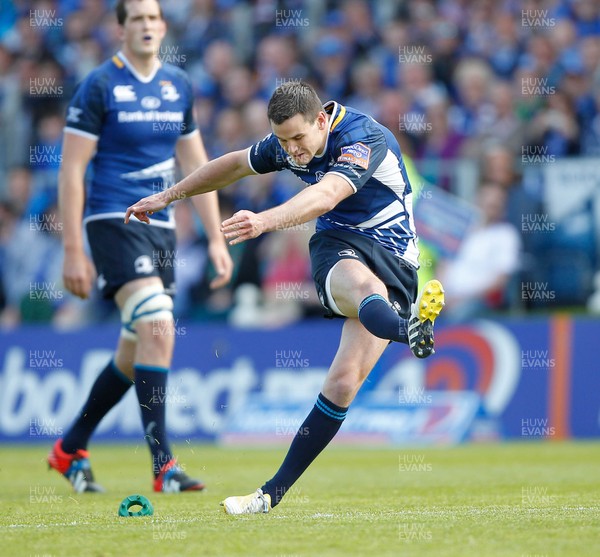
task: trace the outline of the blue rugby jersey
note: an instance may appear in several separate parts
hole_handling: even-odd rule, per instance
[[[124,217],[126,208],[140,199],[173,185],[175,181],[175,145],[180,138],[190,137],[197,132],[193,116],[193,94],[190,81],[184,71],[174,66],[157,62],[155,71],[148,77],[140,75],[120,52],[90,73],[78,86],[68,108],[65,131],[98,140],[97,151],[91,162],[92,175],[88,187],[84,222],[105,218]],[[154,214],[151,225],[174,228],[172,208]]]
[[[329,133],[326,146],[322,154],[313,158],[308,165],[299,165],[284,151],[275,135],[270,134],[250,148],[248,152],[249,164],[254,171],[261,174],[286,169],[290,170],[309,186],[321,180],[326,173],[334,173],[348,181],[355,193],[342,201],[332,210],[319,217],[316,226],[317,231],[327,229],[349,230],[372,239],[417,268],[419,254],[412,210],[412,192],[398,143],[391,132],[372,118],[354,109],[330,101],[323,106],[329,117]]]

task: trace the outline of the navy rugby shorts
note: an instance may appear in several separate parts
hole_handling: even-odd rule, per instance
[[[396,256],[390,251],[377,242],[354,232],[342,230],[323,230],[315,233],[309,243],[313,277],[319,298],[326,311],[326,318],[343,317],[331,295],[330,284],[331,271],[337,262],[344,259],[353,259],[359,261],[369,268],[387,287],[389,300],[399,306],[399,312],[402,317],[409,318],[411,305],[416,300],[418,285],[417,270],[412,265]]]
[[[112,298],[119,289],[126,283],[137,279],[156,276],[161,278],[167,294],[175,295],[175,276],[174,269],[176,245],[175,230],[132,221],[127,225],[119,217],[87,221],[86,230],[94,264],[98,275],[98,287],[104,298]]]

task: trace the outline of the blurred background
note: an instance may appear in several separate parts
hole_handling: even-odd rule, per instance
[[[599,435],[600,386],[590,348],[600,331],[594,316],[600,313],[599,235],[600,157],[600,2],[596,0],[529,1],[459,0],[279,0],[180,0],[162,3],[169,30],[158,57],[187,71],[195,87],[195,115],[211,158],[251,145],[270,132],[265,106],[274,88],[285,81],[303,79],[313,84],[324,101],[332,99],[369,113],[397,135],[414,189],[416,223],[421,239],[421,280],[436,276],[445,284],[448,299],[438,335],[437,355],[425,362],[411,360],[405,346],[390,347],[364,389],[366,405],[387,404],[415,421],[392,430],[379,423],[383,439],[399,442],[425,438],[429,431],[432,442],[511,437],[556,438]],[[32,439],[31,420],[40,420],[57,431],[73,416],[99,362],[108,358],[118,331],[118,312],[98,296],[82,303],[62,288],[61,222],[56,212],[57,180],[66,107],[78,82],[119,48],[112,2],[97,0],[0,1],[0,313],[3,396],[0,400],[0,439]],[[178,243],[176,265],[178,292],[175,302],[177,343],[172,384],[181,388],[173,405],[173,428],[182,435],[204,439],[239,439],[245,424],[233,424],[234,410],[250,404],[250,395],[288,394],[290,399],[313,398],[336,347],[340,323],[325,321],[311,279],[307,245],[313,225],[268,234],[230,250],[236,264],[232,284],[216,292],[207,288],[212,276],[202,226],[187,203],[176,205]],[[282,202],[298,192],[302,184],[290,173],[250,177],[219,193],[224,218],[241,209],[259,211]],[[136,428],[116,418],[103,428],[104,435],[131,435]],[[268,423],[261,431],[266,437],[290,437]],[[360,422],[348,435],[380,430]],[[424,426],[419,411],[428,411]]]

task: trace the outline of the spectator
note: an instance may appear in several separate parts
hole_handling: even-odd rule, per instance
[[[315,46],[313,53],[312,61],[317,79],[323,97],[327,100],[340,97],[347,98],[349,91],[350,70],[349,70],[351,53],[349,45],[345,43],[340,39],[332,36],[323,36]]]
[[[218,41],[229,41],[232,39],[228,29],[230,28],[224,20],[226,15],[224,10],[217,9],[215,0],[192,0],[191,5],[191,9],[186,19],[187,23],[184,28],[183,36],[181,38],[182,49],[189,53],[190,59],[190,63],[198,60],[213,42]]]
[[[261,247],[261,256],[265,263],[264,267],[262,285],[265,306],[263,318],[266,325],[279,326],[290,323],[313,311],[316,315],[320,304],[315,288],[312,283],[310,259],[308,249],[308,240],[314,231],[312,226],[302,225],[294,229],[287,230],[283,233],[269,235]]]
[[[511,278],[519,267],[520,238],[517,229],[512,225],[503,221],[506,199],[506,192],[499,184],[485,183],[480,186],[477,197],[477,202],[482,214],[481,225],[465,237],[454,260],[439,262],[438,275],[445,288],[446,294],[446,318],[456,322],[460,322],[484,315],[487,311],[498,308],[507,303],[510,294],[508,290]]]
[[[200,237],[197,231],[194,218],[194,211],[190,202],[184,201],[175,205],[176,233],[177,245],[175,262],[175,277],[178,287],[177,296],[174,297],[174,314],[176,319],[189,317],[193,306],[193,291],[203,277],[208,261],[208,257],[205,240]]]
[[[506,11],[502,11],[494,17],[492,40],[489,42],[491,47],[487,57],[496,75],[505,79],[509,79],[512,75],[517,66],[521,49],[518,31],[519,27],[514,16]]]
[[[577,41],[577,32],[575,26],[572,21],[565,19],[560,21],[553,27],[549,31],[549,37],[554,49],[559,55],[559,64],[564,68],[565,63],[574,57],[579,56]]]
[[[12,27],[16,19],[16,8],[14,4],[11,0],[0,0],[0,40]]]
[[[500,186],[505,190],[506,195],[505,206],[505,217],[516,229],[521,229],[524,216],[532,216],[539,213],[541,209],[541,194],[537,192],[530,192],[525,190],[515,169],[517,162],[516,153],[504,144],[497,143],[486,147],[482,157],[482,181],[491,182]],[[521,163],[528,164],[528,159],[523,157],[524,149],[520,149],[521,157]],[[529,163],[536,161],[533,157]],[[526,247],[534,248],[527,243]]]
[[[244,128],[245,128],[248,140],[245,142],[256,142],[270,133],[270,128],[266,112],[267,103],[263,100],[255,99],[245,105],[243,109]]]
[[[436,9],[432,0],[418,0],[407,3],[407,9],[411,22],[414,43],[417,44],[428,42],[429,37],[431,37],[435,23],[438,21],[436,17]]]
[[[261,97],[266,100],[277,85],[289,80],[298,80],[304,78],[308,72],[306,67],[298,61],[298,52],[293,37],[273,35],[267,35],[258,44],[255,65],[258,81],[258,90]]]
[[[65,291],[62,282],[62,260],[61,227],[58,216],[56,195],[48,198],[38,214],[22,221],[14,227],[12,236],[4,251],[4,264],[2,268],[2,277],[6,298],[6,305],[0,316],[0,324],[4,327],[13,327],[22,322],[52,323],[61,326],[82,322],[84,314],[81,305]]]
[[[515,161],[528,165],[527,151],[557,157],[600,154],[600,5],[594,0],[563,0],[550,4],[534,0],[501,3],[454,0],[399,2],[271,0],[257,2],[225,0],[185,0],[161,3],[169,22],[167,49],[158,54],[169,62],[185,66],[194,81],[196,120],[208,138],[206,146],[212,155],[231,148],[226,145],[253,143],[270,132],[264,117],[264,103],[279,82],[304,78],[317,87],[324,98],[337,98],[343,103],[370,112],[395,134],[405,153],[417,158],[422,176],[452,190],[466,165],[452,165],[456,156],[482,160],[485,180],[502,183],[508,194],[508,219],[518,227],[523,215],[539,212],[539,191],[523,190],[536,183],[531,171],[523,185],[514,171]],[[47,202],[56,180],[51,157],[57,158],[56,114],[63,118],[73,87],[101,60],[114,54],[120,43],[118,28],[108,0],[44,0],[15,3],[0,1],[0,196],[26,218]],[[260,183],[252,200],[231,191],[222,199],[239,209],[245,203],[268,203],[273,195],[285,195],[294,185],[286,181],[267,187]],[[286,26],[276,23],[277,10],[300,10],[298,21],[311,23]],[[264,268],[266,252],[256,250],[244,258],[254,258],[248,268]],[[43,22],[29,13],[30,3],[33,10],[52,14],[57,23]],[[535,250],[535,236],[524,235],[525,250]],[[222,309],[228,296],[217,294],[215,305]],[[40,151],[29,172],[31,147]],[[11,188],[26,192],[12,200]],[[194,293],[193,300],[207,300]]]
[[[492,74],[489,64],[480,59],[468,58],[461,61],[457,67],[454,77],[457,89],[458,103],[451,108],[449,113],[451,126],[456,133],[465,136],[474,136],[490,126],[493,116],[493,108],[490,101],[490,87],[492,79]]]
[[[400,127],[405,131],[412,141],[415,151],[425,140],[426,134],[431,131],[431,123],[426,120],[426,115],[430,106],[444,102],[446,94],[440,85],[433,82],[433,75],[431,66],[416,60],[403,64],[402,75],[403,90],[407,93],[410,103],[409,109],[400,118]]]
[[[556,11],[556,15],[560,18],[569,18],[575,23],[578,35],[584,37],[593,35],[596,36],[600,35],[600,9],[597,2],[593,0],[576,0],[560,3]]]
[[[412,62],[410,57],[407,63],[403,65],[402,72],[402,79],[401,83],[403,88],[411,98],[411,110],[419,114],[424,114],[428,106],[438,103],[446,99],[446,92],[440,84],[434,82],[432,68],[427,62],[423,63],[420,59],[424,55],[426,61],[430,59],[428,54],[415,54],[419,59]]]
[[[426,160],[427,164],[423,165],[422,174],[424,179],[447,190],[451,188],[449,174],[445,173],[441,163],[453,159],[459,154],[464,137],[451,129],[448,121],[447,104],[443,102],[430,105],[427,110],[425,119],[427,127],[424,135],[424,140],[420,145],[417,151],[417,158]]]
[[[62,136],[62,130],[64,123],[61,115],[56,113],[48,112],[41,117],[30,149],[29,163],[34,173],[34,189],[32,193],[35,196],[51,191],[55,191],[57,186],[57,174],[61,160]]]
[[[541,94],[535,94],[544,91],[553,91],[555,86],[550,86],[546,80],[535,70],[528,67],[521,67],[516,70],[512,80],[513,86],[513,98],[515,99],[517,115],[522,122],[529,122],[543,106],[544,98]]]
[[[593,81],[593,83],[596,87],[600,81],[600,37],[587,37],[580,41],[580,50],[585,74],[589,76]]]
[[[193,81],[196,86],[209,95],[219,109],[224,108],[224,104],[221,99],[221,91],[222,85],[227,75],[236,65],[235,53],[232,45],[228,42],[222,40],[218,40],[210,44],[204,51],[204,55],[202,63],[192,64],[190,61],[190,72]]]
[[[356,64],[352,69],[351,75],[352,93],[348,99],[348,105],[361,111],[371,114],[377,112],[377,101],[379,93],[382,87],[382,77],[380,68],[373,62],[363,61]]]
[[[358,59],[365,57],[372,48],[379,44],[380,40],[378,33],[373,21],[370,4],[364,0],[350,0],[342,3],[342,9],[345,16],[345,21],[347,28],[352,30],[353,51],[353,55]]]
[[[33,189],[32,182],[32,171],[26,166],[17,166],[10,169],[8,173],[6,182],[7,186],[6,191],[6,198],[9,204],[20,218],[25,214],[29,204]]]
[[[452,96],[455,94],[453,76],[460,57],[460,42],[459,31],[457,26],[447,21],[440,21],[433,27],[433,36],[431,45],[433,61],[433,70],[436,81],[440,82]]]
[[[7,252],[14,238],[14,230],[16,229],[20,214],[18,207],[8,199],[2,199],[0,202],[0,327],[4,324],[10,324],[15,320],[7,316],[3,318],[2,315],[7,305],[8,289],[5,277],[7,274]]]
[[[533,34],[526,44],[526,49],[521,61],[522,64],[531,67],[543,75],[549,77],[557,62],[557,53],[549,35],[539,34]]]
[[[544,155],[556,157],[561,157],[578,154],[580,150],[579,135],[579,127],[571,101],[563,91],[558,90],[547,96],[545,107],[534,118],[528,130],[528,144],[543,148]]]
[[[399,143],[403,153],[413,155],[415,150],[411,139],[406,132],[405,128],[402,124],[406,121],[405,116],[409,111],[409,97],[401,91],[393,89],[384,89],[380,94],[378,102],[378,106],[373,115],[376,119],[389,129],[395,136]]]
[[[593,99],[594,101],[594,116],[585,122],[584,121],[582,132],[582,154],[589,156],[600,156],[600,91],[597,91]]]
[[[65,44],[56,50],[56,56],[67,73],[67,77],[75,84],[81,81],[94,68],[99,64],[103,57],[103,53],[100,42],[92,38],[93,22],[98,20],[91,19],[85,11],[77,11],[70,14],[65,23]]]
[[[227,74],[222,82],[222,93],[227,105],[236,109],[241,109],[255,97],[256,93],[256,86],[255,77],[251,71],[245,66],[234,66]]]
[[[229,108],[221,111],[216,127],[216,135],[210,146],[209,151],[214,158],[232,150],[237,150],[246,145],[245,140],[244,123],[240,111],[233,108]]]
[[[504,81],[495,81],[491,88],[490,98],[492,111],[490,118],[489,125],[483,126],[475,139],[480,145],[491,142],[503,144],[515,151],[519,151],[523,143],[524,129],[524,124],[518,119],[514,98],[514,92],[512,83]]]
[[[494,4],[491,2],[478,2],[473,5],[469,6],[465,32],[464,45],[464,51],[468,56],[488,58],[493,51],[492,41],[494,32],[494,15],[495,17]]]
[[[382,43],[377,47],[372,49],[369,56],[381,69],[383,76],[383,83],[386,88],[392,88],[397,86],[398,82],[398,69],[400,52],[403,46],[411,43],[409,28],[408,22],[395,19],[384,25],[382,32]]]

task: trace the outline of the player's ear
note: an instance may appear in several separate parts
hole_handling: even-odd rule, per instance
[[[317,119],[318,130],[322,131],[326,128],[327,124],[327,116],[325,112],[321,110],[318,114]]]

